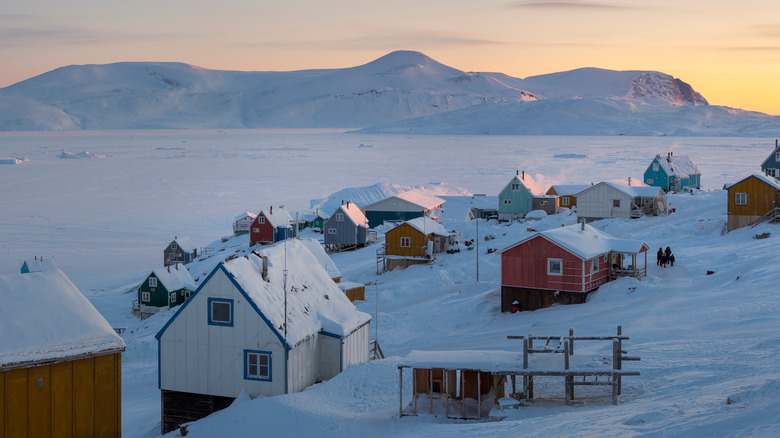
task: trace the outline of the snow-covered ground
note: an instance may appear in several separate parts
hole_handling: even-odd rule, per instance
[[[644,240],[653,248],[671,246],[678,262],[672,269],[656,267],[651,253],[647,279],[624,279],[603,285],[588,303],[514,314],[499,313],[499,256],[487,250],[503,248],[527,235],[529,224],[480,223],[479,282],[475,279],[477,250],[439,255],[434,263],[376,275],[376,245],[332,257],[346,281],[375,282],[357,308],[375,317],[371,326],[388,358],[354,366],[332,380],[299,394],[237,401],[234,406],[189,426],[190,436],[304,436],[493,436],[497,435],[568,436],[773,436],[780,427],[780,320],[776,290],[778,227],[770,224],[724,234],[726,196],[720,187],[755,171],[774,146],[773,139],[670,139],[652,138],[376,136],[334,133],[208,132],[155,131],[60,134],[0,133],[0,156],[29,157],[30,161],[0,169],[2,239],[0,243],[0,273],[15,273],[24,257],[54,255],[58,264],[114,327],[123,327],[127,349],[123,358],[123,436],[131,437],[157,436],[160,417],[156,333],[176,309],[140,321],[129,314],[134,288],[150,269],[161,264],[162,250],[174,235],[188,235],[217,256],[189,265],[193,277],[202,277],[224,256],[247,250],[247,236],[220,241],[238,212],[284,203],[292,211],[307,209],[309,202],[342,189],[384,182],[412,185],[440,182],[475,193],[497,194],[517,168],[531,173],[544,188],[553,183],[584,183],[627,176],[640,177],[654,155],[670,150],[691,155],[702,171],[705,190],[669,196],[669,205],[677,211],[669,216],[595,222],[593,226],[615,235]],[[613,333],[619,323],[630,340],[624,345],[630,354],[643,358],[624,367],[641,371],[641,376],[626,378],[619,406],[611,406],[606,388],[582,392],[584,403],[566,407],[562,401],[563,383],[550,379],[536,383],[538,401],[511,413],[501,422],[460,422],[429,416],[398,418],[398,362],[412,349],[519,349],[518,341],[506,340],[509,334],[563,335],[571,327],[580,335]],[[464,241],[475,237],[476,222],[463,222],[471,197],[449,196],[440,219],[445,227],[459,231]],[[541,230],[576,222],[574,215],[560,214],[532,223]],[[61,151],[90,152],[107,158],[61,160]],[[768,239],[753,239],[754,234],[773,233]]]

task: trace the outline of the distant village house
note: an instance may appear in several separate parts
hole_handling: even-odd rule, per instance
[[[250,245],[263,244],[268,244],[284,240],[293,237],[293,228],[292,224],[293,220],[287,210],[280,206],[275,209],[272,205],[268,210],[261,210],[252,223],[250,229]]]
[[[590,187],[577,194],[577,214],[580,219],[585,219],[589,222],[595,220],[607,218],[637,218],[647,215],[658,215],[666,213],[666,207],[665,192],[660,187],[649,187],[636,180],[629,179],[631,185],[625,185],[610,181],[601,182]]]
[[[368,244],[369,240],[369,223],[364,213],[353,203],[347,200],[346,204],[342,203],[327,220],[324,224],[324,243],[327,248],[333,251],[338,250],[359,248]]]
[[[755,173],[727,187],[728,193],[727,209],[728,215],[727,228],[729,232],[742,227],[751,226],[763,221],[777,221],[780,217],[780,181],[770,176]]]
[[[172,308],[185,302],[196,288],[195,282],[189,272],[184,266],[176,264],[165,268],[154,269],[137,288],[137,297],[132,311],[144,319],[156,313]]]
[[[188,237],[178,238],[176,235],[174,239],[164,250],[164,266],[169,266],[179,264],[186,264],[192,262],[198,255],[197,248]]]
[[[661,188],[668,192],[678,192],[687,187],[700,188],[701,184],[701,175],[697,166],[688,155],[675,156],[673,152],[668,152],[665,158],[659,154],[653,159],[644,174],[644,181],[647,185]]]
[[[445,201],[440,198],[422,193],[415,190],[408,191],[368,205],[364,207],[365,215],[368,220],[370,229],[381,225],[385,222],[400,222],[423,216],[430,216],[435,217]]]
[[[499,194],[499,221],[510,221],[520,219],[534,209],[533,201],[534,197],[544,195],[543,191],[530,175],[524,172],[517,171],[516,173]]]
[[[250,212],[245,212],[236,216],[233,225],[233,231],[236,236],[240,235],[249,234],[251,226],[255,219],[256,215]]]

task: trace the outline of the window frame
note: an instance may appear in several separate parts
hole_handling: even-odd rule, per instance
[[[141,292],[141,302],[147,302],[147,303],[151,301],[151,293],[146,291],[142,291],[144,292]]]
[[[263,216],[258,216],[257,219],[259,224],[265,224],[266,222],[266,218]]]
[[[747,204],[747,192],[735,192],[735,196],[734,199],[735,205],[742,206],[746,206]]]
[[[172,251],[176,251],[178,250],[178,246],[176,242],[172,242],[171,245],[171,249]]]
[[[612,199],[612,208],[620,208],[621,206],[621,200],[619,199]]]
[[[156,288],[158,285],[158,279],[155,277],[149,277],[148,282],[148,286],[151,288]]]
[[[512,183],[511,182],[510,191],[515,192],[519,191],[520,189],[520,183]]]
[[[776,162],[780,162],[780,151],[776,151],[775,154],[775,160]]]
[[[335,214],[335,221],[338,222],[344,222],[344,214],[339,212]]]
[[[409,248],[411,245],[411,241],[410,237],[406,236],[401,236],[400,239],[400,246],[403,248]]]
[[[563,274],[563,259],[557,258],[548,258],[547,261],[547,275],[562,276]],[[559,268],[560,268],[559,272],[555,272],[551,269],[552,265],[555,262],[559,263]]]
[[[174,292],[170,292],[169,295],[170,303],[175,303],[177,300],[177,294],[174,290]]]
[[[330,235],[334,235],[338,234],[338,230],[337,228],[329,227],[327,233]]]
[[[596,258],[591,259],[591,274],[597,273],[599,269],[600,257],[600,256],[594,257]]]
[[[232,299],[222,298],[217,298],[209,297],[207,301],[208,301],[207,312],[208,324],[210,325],[226,327],[233,327],[234,323],[234,302]],[[213,303],[225,303],[229,304],[230,318],[229,322],[215,321],[213,317]]]
[[[510,199],[503,199],[503,205],[512,205],[512,200]]]
[[[654,162],[652,166],[652,171],[655,172],[659,172],[660,165],[658,164],[660,163]]]
[[[244,349],[244,380],[263,381],[268,382],[272,381],[272,351],[254,350],[248,350]],[[250,375],[250,366],[249,361],[251,356],[254,356],[258,358],[257,366],[258,372],[256,375]],[[264,355],[267,359],[267,378],[260,374],[260,369],[262,366],[260,363],[260,357]]]
[[[565,197],[561,197],[561,204],[562,206],[566,206],[570,205],[570,198],[567,196],[563,196]]]

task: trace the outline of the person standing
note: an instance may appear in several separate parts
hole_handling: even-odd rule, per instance
[[[664,252],[667,260],[669,259],[672,253],[672,252],[669,246],[667,246]]]
[[[670,254],[669,258],[668,262],[669,260],[670,267],[672,267],[674,266],[675,258],[674,254]]]
[[[664,253],[661,247],[659,247],[657,254],[657,265],[661,266],[661,260]]]
[[[666,267],[667,259],[666,255],[663,253],[661,254],[660,265],[663,269],[664,268]]]

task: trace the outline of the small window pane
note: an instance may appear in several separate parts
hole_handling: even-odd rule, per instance
[[[211,303],[211,318],[212,322],[217,323],[231,324],[231,303],[227,302],[213,301]]]

